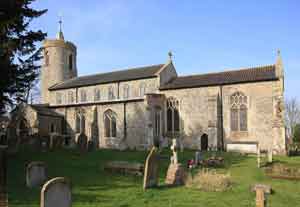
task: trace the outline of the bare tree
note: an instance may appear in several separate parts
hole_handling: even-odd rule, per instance
[[[300,123],[300,105],[298,101],[294,96],[293,98],[287,99],[285,105],[285,118],[287,130],[288,136],[291,139],[294,134],[295,128],[296,125]]]

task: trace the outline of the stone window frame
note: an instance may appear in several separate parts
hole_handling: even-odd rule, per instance
[[[123,87],[123,97],[124,99],[128,99],[130,96],[130,88],[129,84],[125,84]]]
[[[179,100],[172,96],[168,98],[167,99],[165,104],[166,110],[165,109],[166,125],[166,132],[169,134],[174,135],[179,133],[180,131],[181,126],[180,119],[180,109],[179,111],[180,104]],[[169,117],[168,113],[170,109],[171,115],[171,120],[172,124],[171,128],[173,129],[169,130]],[[175,128],[175,112],[177,112],[178,120],[177,126]],[[176,128],[178,129],[175,129]]]
[[[63,103],[62,99],[63,99],[62,95],[63,97],[62,92],[56,92],[55,97],[56,95],[56,104],[61,104]]]
[[[75,111],[75,133],[85,133],[85,129],[86,123],[84,122],[86,122],[84,110],[80,108],[77,108]]]
[[[94,101],[100,101],[101,99],[101,90],[98,88],[94,88]]]
[[[104,137],[107,138],[117,138],[117,115],[113,110],[109,109],[108,109],[104,112],[103,116],[104,126]]]
[[[146,83],[145,82],[141,82],[139,86],[139,97],[144,97],[144,96],[146,93]]]
[[[68,103],[73,103],[74,101],[74,95],[73,91],[68,91]]]
[[[108,89],[108,100],[114,100],[115,99],[114,88],[113,86],[109,86]]]
[[[248,117],[248,109],[249,97],[244,94],[244,93],[240,91],[236,91],[229,97],[230,111],[230,130],[233,132],[248,132],[249,128]],[[243,117],[245,118],[240,118]]]
[[[80,102],[87,102],[87,91],[85,89],[81,89],[80,92]]]

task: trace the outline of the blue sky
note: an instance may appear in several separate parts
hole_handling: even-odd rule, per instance
[[[77,59],[79,75],[98,73],[131,67],[163,63],[167,61],[167,54],[169,50],[173,51],[175,68],[180,75],[196,74],[248,67],[275,63],[277,49],[280,48],[285,68],[286,88],[286,96],[300,98],[300,86],[299,82],[300,68],[300,0],[274,0],[256,1],[228,0],[224,1],[218,0],[171,1],[167,0],[72,0],[40,0],[33,4],[35,8],[47,8],[48,12],[40,18],[32,22],[32,28],[41,28],[48,33],[48,38],[54,38],[58,28],[58,14],[63,13],[63,30],[65,39],[71,41],[77,45]]]

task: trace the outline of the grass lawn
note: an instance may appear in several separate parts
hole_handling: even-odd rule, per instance
[[[228,191],[224,192],[204,192],[194,189],[183,187],[175,187],[171,188],[161,187],[144,192],[142,188],[143,177],[127,176],[107,173],[103,170],[103,166],[107,161],[114,160],[123,160],[144,162],[148,152],[128,151],[124,152],[109,150],[101,150],[80,155],[75,151],[60,151],[41,153],[22,152],[9,159],[8,165],[8,180],[9,202],[10,207],[39,207],[40,192],[40,188],[28,189],[25,184],[25,164],[31,161],[45,161],[48,166],[48,172],[50,177],[58,177],[64,176],[70,178],[72,182],[73,202],[73,207],[93,207],[97,206],[106,207],[180,207],[184,206],[191,207],[238,207],[255,206],[255,193],[251,193],[249,189],[251,184],[258,183],[270,184],[274,190],[274,193],[268,197],[268,206],[275,207],[291,207],[300,206],[300,181],[277,180],[266,177],[261,169],[257,169],[256,164],[256,158],[253,156],[242,156],[238,154],[226,153],[218,153],[225,157],[226,165],[221,171],[229,172],[234,183],[232,188]],[[169,160],[161,160],[160,177],[160,184],[163,186]],[[292,158],[275,156],[275,160],[293,164],[300,166],[300,157],[296,157]],[[178,154],[183,164],[195,154],[191,151],[186,151]],[[164,152],[165,155],[170,152]]]

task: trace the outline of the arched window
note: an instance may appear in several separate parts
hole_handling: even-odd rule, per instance
[[[167,101],[167,131],[170,132],[174,133],[175,132],[179,132],[180,130],[180,118],[178,109],[179,105],[179,102],[173,97],[169,97]]]
[[[130,95],[129,94],[130,90],[129,92],[129,86],[127,83],[125,86],[124,84],[123,93],[123,98],[125,99],[129,98]]]
[[[115,98],[114,93],[114,89],[111,85],[108,89],[108,99],[111,100]]]
[[[100,101],[101,97],[100,90],[99,88],[95,88],[94,91],[94,101]]]
[[[81,90],[80,93],[81,102],[86,102],[87,100],[87,95],[85,90]]]
[[[74,101],[73,91],[69,91],[68,94],[68,103],[73,103]]]
[[[45,49],[44,56],[45,66],[48,66],[49,64],[49,52],[46,50]]]
[[[70,54],[68,60],[69,66],[69,70],[72,70],[73,68],[73,56],[74,55]]]
[[[85,133],[85,117],[83,111],[79,110],[76,113],[75,117],[76,121],[75,119],[76,123],[75,128],[76,133]]]
[[[247,96],[240,92],[235,92],[230,98],[231,109],[230,110],[230,116],[231,120],[230,122],[231,127],[231,131],[246,131],[248,130],[247,117]]]
[[[62,94],[59,92],[57,92],[56,95],[56,103],[58,104],[62,104]]]
[[[80,133],[80,124],[81,126],[80,122],[81,123],[80,119],[81,121],[80,114],[78,113],[76,113],[76,118],[75,116],[76,122],[76,124],[75,129],[76,133]]]
[[[117,137],[117,130],[116,115],[113,111],[109,110],[107,110],[104,114],[104,123],[105,133],[105,137]]]
[[[144,82],[140,84],[139,91],[139,96],[142,97],[146,94],[146,85]]]

